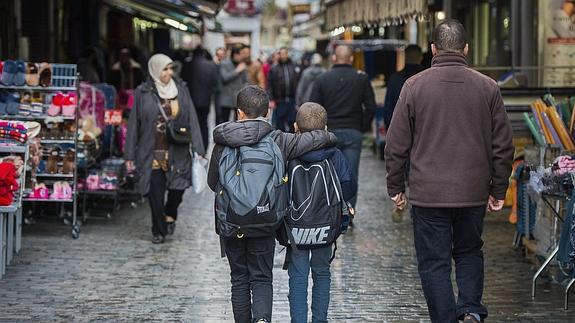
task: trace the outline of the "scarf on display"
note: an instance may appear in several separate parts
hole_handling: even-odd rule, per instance
[[[148,69],[150,76],[153,80],[159,95],[161,99],[173,99],[178,96],[178,91],[177,87],[173,78],[166,84],[159,79],[164,68],[173,62],[171,58],[163,54],[154,54],[150,59],[148,63]]]

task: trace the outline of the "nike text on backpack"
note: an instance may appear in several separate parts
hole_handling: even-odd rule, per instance
[[[279,243],[285,246],[291,245],[290,238],[298,249],[312,249],[324,247],[334,243],[341,233],[345,232],[349,219],[348,205],[344,200],[339,179],[332,163],[328,159],[313,163],[307,163],[297,160],[290,161],[288,169],[290,185],[289,194],[289,205],[284,227],[279,230],[277,236]]]
[[[216,232],[220,235],[223,249],[223,238],[237,237],[235,238],[273,236],[282,221],[287,209],[287,178],[285,178],[285,167],[280,149],[269,134],[259,142],[253,145],[234,148],[224,147],[219,164],[219,181],[216,192],[215,207]]]

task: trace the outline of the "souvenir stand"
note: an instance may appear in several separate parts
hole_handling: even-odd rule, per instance
[[[0,140],[0,155],[2,159],[0,165],[2,175],[0,181],[2,188],[0,208],[0,280],[6,272],[6,266],[10,264],[14,254],[19,253],[21,247],[22,213],[22,198],[26,175],[24,168],[28,160],[28,150],[27,143],[14,140]],[[15,173],[16,177],[11,189],[6,190],[6,177],[7,173],[5,170],[11,168]],[[5,129],[1,125],[0,129]],[[0,123],[6,123],[1,120]]]
[[[41,124],[40,135],[28,142],[30,157],[26,166],[27,180],[23,188],[22,202],[29,215],[25,220],[29,223],[33,223],[36,217],[49,213],[55,213],[68,225],[72,226],[72,237],[79,238],[80,224],[77,218],[77,184],[77,173],[75,165],[77,159],[78,95],[76,65],[71,64],[25,63],[17,60],[18,65],[27,66],[19,70],[12,80],[3,78],[0,87],[1,98],[6,105],[6,114],[1,118],[12,121],[34,121]]]
[[[575,182],[575,143],[574,136],[575,116],[574,112],[575,98],[556,99],[549,94],[532,103],[530,113],[523,113],[524,120],[538,146],[525,148],[523,160],[515,163],[513,177],[516,183],[516,204],[514,208],[516,218],[517,232],[513,243],[518,247],[525,247],[527,252],[540,257],[542,263],[532,278],[532,297],[536,298],[537,282],[545,273],[564,286],[564,309],[568,310],[570,290],[575,283],[575,196],[573,187]]]

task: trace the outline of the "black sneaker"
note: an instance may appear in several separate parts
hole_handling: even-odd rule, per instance
[[[153,244],[160,244],[164,243],[165,240],[163,236],[153,236],[152,241]]]
[[[170,222],[166,224],[167,234],[168,235],[173,235],[175,230],[176,224],[175,220],[174,222]]]

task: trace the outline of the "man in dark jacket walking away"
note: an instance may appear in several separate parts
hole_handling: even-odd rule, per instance
[[[406,80],[425,69],[420,64],[422,57],[422,49],[417,45],[410,45],[405,48],[405,67],[400,71],[391,75],[391,76],[387,84],[387,88],[384,105],[384,122],[387,130],[389,128],[393,112],[399,98],[400,92]]]
[[[311,131],[300,135],[285,133],[278,130],[274,131],[266,118],[269,111],[269,101],[267,93],[257,86],[247,86],[239,92],[237,99],[238,122],[230,122],[219,125],[214,130],[213,134],[216,145],[213,150],[208,173],[208,185],[214,192],[219,186],[220,177],[219,170],[219,165],[224,146],[235,148],[257,144],[269,134],[281,152],[284,163],[312,151],[325,147],[335,146],[337,139],[334,135],[324,130]],[[260,237],[239,237],[225,238],[224,249],[231,269],[231,280],[232,304],[235,322],[243,323],[258,322],[271,322],[273,298],[273,276],[272,272],[275,247],[275,235]]]
[[[363,132],[369,130],[375,111],[376,106],[374,92],[367,74],[356,70],[352,67],[353,59],[353,50],[347,46],[338,46],[332,58],[335,63],[330,71],[326,72],[317,78],[309,101],[318,103],[326,109],[328,117],[328,129],[338,137],[338,146],[348,161],[356,178],[358,178],[359,167],[363,136]],[[357,191],[349,202],[355,207],[357,198]]]
[[[205,49],[198,47],[193,52],[193,56],[191,61],[185,61],[181,73],[181,77],[187,84],[193,102],[196,108],[199,123],[201,130],[204,147],[208,147],[209,140],[208,127],[208,117],[213,96],[218,80],[218,69],[214,62],[206,57]]]
[[[463,26],[457,20],[446,20],[435,29],[434,38],[432,67],[407,80],[402,89],[387,136],[385,153],[388,193],[398,208],[405,208],[405,166],[408,158],[411,164],[409,201],[412,205],[415,247],[418,261],[418,268],[431,320],[435,322],[479,322],[489,314],[482,302],[484,271],[482,231],[485,212],[501,210],[508,185],[514,151],[511,128],[496,81],[468,67],[466,57],[469,50]],[[459,293],[456,303],[451,280],[451,259],[455,260],[456,278]]]
[[[278,64],[274,65],[271,70],[269,75],[268,86],[271,100],[275,103],[275,127],[280,130],[287,131],[293,131],[293,124],[295,121],[296,111],[295,100],[297,85],[297,74],[295,66],[289,57],[288,48],[281,48],[279,52],[279,60]]]
[[[322,56],[316,52],[312,57],[311,62],[311,66],[307,68],[303,71],[302,76],[298,84],[296,95],[296,106],[300,106],[305,103],[309,101],[313,88],[315,81],[319,76],[325,72],[325,69],[321,66],[322,62]]]

